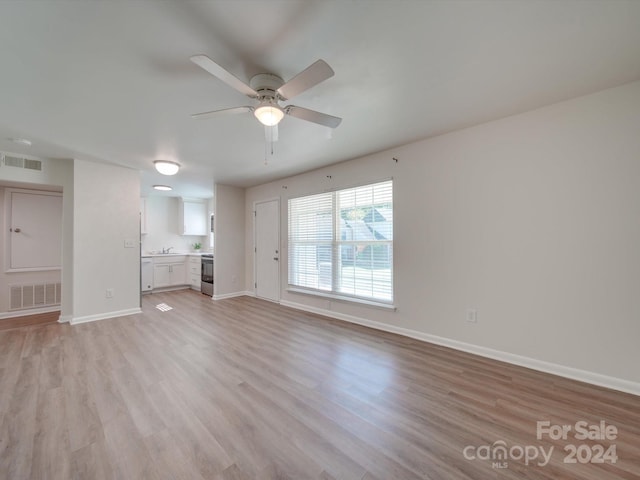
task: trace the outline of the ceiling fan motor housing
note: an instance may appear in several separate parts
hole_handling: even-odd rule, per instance
[[[277,92],[277,89],[281,87],[284,83],[283,79],[273,74],[264,73],[262,74],[258,74],[252,77],[249,84],[258,94],[258,100],[262,101],[265,100],[273,100],[277,102],[279,100]]]

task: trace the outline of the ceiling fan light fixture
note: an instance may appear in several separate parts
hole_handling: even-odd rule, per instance
[[[261,123],[266,126],[272,126],[276,125],[283,119],[284,115],[284,111],[279,106],[269,102],[266,102],[254,109],[254,114]]]
[[[178,171],[181,165],[176,162],[165,160],[157,160],[153,162],[155,167],[158,172],[164,175],[175,175]]]

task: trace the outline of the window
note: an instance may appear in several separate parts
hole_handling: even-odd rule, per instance
[[[289,271],[289,287],[304,289],[312,293],[326,294],[391,304],[393,300],[393,203],[392,180],[353,188],[290,199],[288,203],[289,221],[288,225]]]

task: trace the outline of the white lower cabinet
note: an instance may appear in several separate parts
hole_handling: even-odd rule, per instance
[[[201,260],[200,255],[193,255],[189,256],[188,265],[188,279],[190,287],[195,290],[200,291],[201,289]]]
[[[141,257],[141,290],[144,292],[150,292],[153,288],[154,273],[153,264],[153,259],[149,257]]]
[[[181,256],[159,257],[154,257],[153,282],[154,289],[167,287],[182,286],[189,284],[187,281],[186,269],[186,256]]]

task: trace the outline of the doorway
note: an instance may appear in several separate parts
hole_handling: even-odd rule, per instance
[[[254,210],[255,251],[254,260],[255,295],[260,298],[276,302],[280,300],[280,260],[281,256],[280,239],[280,203],[278,199],[268,201],[256,202]]]
[[[0,182],[0,222],[6,227],[2,234],[0,258],[0,319],[28,316],[48,312],[60,312],[62,296],[61,272],[62,248],[62,189],[56,186],[6,182]]]

